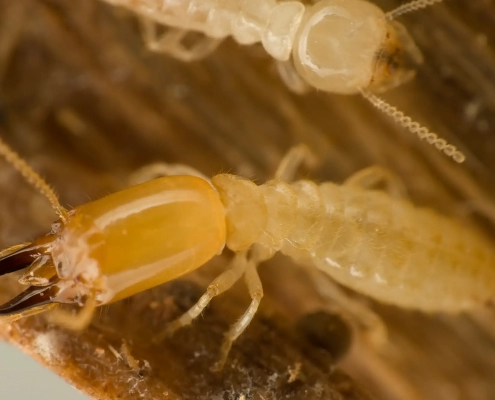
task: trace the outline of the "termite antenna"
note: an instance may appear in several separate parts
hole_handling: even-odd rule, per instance
[[[444,0],[414,0],[410,2],[405,4],[404,4],[385,14],[385,15],[388,20],[392,20],[404,14],[422,9],[443,1]]]
[[[431,132],[425,127],[421,126],[418,122],[414,121],[396,108],[375,95],[367,91],[361,90],[361,94],[377,108],[392,118],[397,123],[411,132],[417,134],[420,139],[425,139],[429,144],[434,145],[437,149],[442,151],[456,162],[461,163],[465,160],[465,155],[453,145],[447,143],[447,141],[441,138],[435,133]]]
[[[42,177],[31,168],[14,150],[10,148],[4,140],[0,138],[0,153],[8,163],[22,175],[29,184],[33,187],[41,194],[46,197],[51,204],[53,208],[63,222],[67,222],[68,218],[68,212],[60,203],[57,196],[53,190]]]

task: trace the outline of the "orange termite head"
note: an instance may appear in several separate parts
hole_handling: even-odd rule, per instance
[[[85,305],[88,300],[98,306],[119,300],[176,278],[198,268],[224,248],[226,238],[225,210],[218,193],[208,181],[194,176],[172,176],[160,178],[131,187],[77,207],[53,225],[51,233],[27,245],[14,246],[0,254],[0,275],[28,268],[19,282],[30,287],[26,291],[0,309],[0,317],[14,314],[8,321],[39,312],[58,303]]]

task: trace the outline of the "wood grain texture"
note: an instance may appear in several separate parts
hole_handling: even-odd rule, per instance
[[[315,91],[302,97],[289,92],[278,78],[273,63],[260,47],[241,47],[229,40],[204,61],[188,64],[146,51],[133,15],[95,0],[0,0],[0,134],[58,191],[63,204],[74,206],[125,187],[128,175],[138,167],[155,161],[178,162],[192,166],[209,175],[228,170],[263,182],[270,175],[288,148],[303,141],[313,149],[319,165],[303,174],[318,181],[333,180],[339,182],[361,168],[377,163],[391,169],[403,179],[413,201],[478,227],[493,238],[495,223],[494,184],[495,156],[495,2],[488,0],[468,1],[454,0],[402,18],[426,58],[415,79],[383,97],[458,146],[468,156],[465,163],[458,166],[382,116],[359,96],[344,97]],[[214,272],[225,265],[229,256],[219,257],[196,274],[142,294],[103,310],[89,330],[76,335],[48,325],[38,317],[0,328],[0,337],[15,343],[83,391],[96,398],[149,399],[263,399],[380,399],[482,400],[495,399],[495,317],[489,309],[463,316],[427,316],[371,303],[390,328],[390,340],[381,351],[369,350],[355,334],[354,346],[337,371],[333,356],[296,330],[297,320],[316,309],[332,307],[318,296],[304,272],[280,256],[260,268],[267,296],[259,315],[234,347],[229,366],[220,376],[209,372],[227,326],[242,312],[248,301],[242,285],[214,302],[197,323],[157,347],[149,346],[150,334],[197,300]],[[3,162],[0,177],[0,243],[2,247],[28,240],[46,232],[53,218],[52,209]],[[6,300],[19,289],[13,276],[1,279],[0,301]],[[395,0],[375,1],[387,11],[399,3]],[[125,359],[122,343],[139,364]],[[302,371],[291,381],[291,373],[300,362]]]

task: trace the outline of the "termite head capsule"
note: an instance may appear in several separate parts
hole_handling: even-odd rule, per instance
[[[398,85],[413,76],[412,66],[421,62],[421,54],[403,26],[388,19],[386,14],[374,4],[363,0],[322,0],[313,6],[308,7],[296,35],[293,56],[295,67],[302,78],[315,88],[333,93],[348,94],[357,93],[364,89],[383,90]]]

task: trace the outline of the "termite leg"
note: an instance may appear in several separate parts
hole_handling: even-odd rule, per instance
[[[208,287],[206,293],[203,294],[197,303],[181,316],[177,319],[171,322],[163,332],[158,334],[153,340],[156,343],[162,341],[164,337],[172,335],[177,330],[182,327],[189,325],[195,318],[199,316],[213,298],[226,291],[232,287],[242,276],[246,268],[246,253],[241,253],[236,255],[232,261],[231,267],[218,276]]]
[[[289,182],[293,180],[295,176],[297,169],[304,163],[311,165],[315,164],[316,160],[307,146],[303,144],[301,144],[291,148],[288,153],[284,156],[279,165],[275,173],[274,178],[285,182]]]
[[[377,186],[378,184],[383,183],[386,185],[386,192],[394,198],[407,198],[407,190],[399,177],[389,170],[380,166],[372,166],[363,169],[355,173],[345,180],[344,185],[349,186],[356,186],[361,188],[370,189]]]
[[[225,338],[221,348],[220,360],[213,366],[212,370],[217,371],[221,370],[225,363],[231,348],[232,344],[244,331],[250,323],[257,311],[261,300],[263,296],[263,290],[260,278],[257,271],[257,265],[258,263],[253,260],[249,260],[247,263],[244,277],[252,300],[250,305],[243,315],[241,317],[229,330],[225,335]]]
[[[173,28],[169,28],[163,33],[158,33],[158,27],[160,26],[151,20],[144,18],[140,19],[145,42],[149,49],[153,51],[166,53],[182,61],[186,62],[198,60],[204,58],[217,48],[222,39],[203,36],[198,40],[188,49],[183,42],[183,40],[189,31],[185,29]]]
[[[300,95],[305,94],[309,92],[311,88],[301,77],[295,68],[291,59],[286,61],[277,61],[276,65],[278,73],[281,79],[290,91]]]
[[[387,329],[381,317],[372,310],[358,300],[352,298],[347,294],[333,281],[326,276],[322,277],[322,273],[317,270],[310,271],[310,276],[317,291],[320,295],[337,305],[340,310],[352,317],[351,321],[360,328],[360,330],[364,335],[366,342],[374,348],[378,349],[386,343],[388,334]]]
[[[89,297],[84,304],[76,314],[74,314],[70,311],[65,310],[58,308],[54,310],[50,313],[47,316],[48,321],[55,324],[71,330],[78,331],[83,329],[87,327],[90,323],[94,314],[97,305],[96,301],[93,297]]]
[[[210,182],[210,179],[194,168],[183,164],[170,164],[158,162],[156,163],[150,164],[143,167],[132,173],[129,179],[129,182],[131,186],[152,180],[160,177],[167,176],[185,175],[196,176]]]

